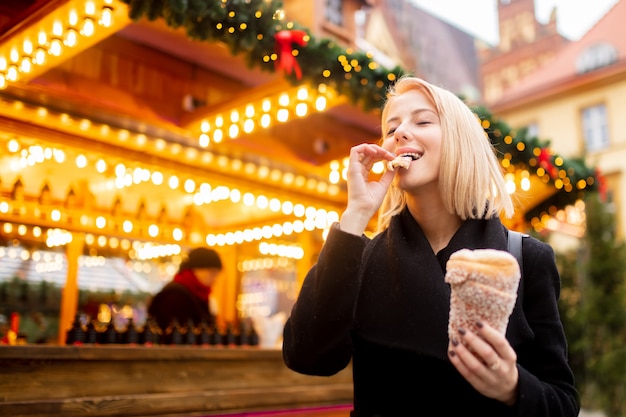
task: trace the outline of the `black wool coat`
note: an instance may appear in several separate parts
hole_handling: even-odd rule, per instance
[[[507,230],[497,218],[465,221],[446,248],[435,254],[417,222],[406,209],[393,218],[388,229],[372,239],[352,235],[335,228],[331,229],[317,262],[309,272],[284,328],[283,357],[288,368],[303,374],[329,376],[343,369],[352,361],[354,392],[354,415],[361,417],[479,415],[483,417],[493,416],[576,417],[579,411],[579,399],[567,358],[567,345],[557,306],[560,292],[560,279],[551,246],[531,237],[523,239],[523,273],[515,306],[505,335],[517,353],[519,370],[518,401],[513,407],[481,395],[463,378],[449,361],[447,353],[448,342],[447,327],[450,304],[450,287],[444,280],[446,263],[451,254],[461,248],[507,250]]]
[[[182,326],[186,326],[191,321],[196,326],[204,322],[210,326],[215,324],[215,317],[211,314],[208,302],[195,295],[186,287],[179,283],[172,281],[163,287],[152,299],[148,307],[148,316],[155,319],[160,328],[164,331],[175,319]]]

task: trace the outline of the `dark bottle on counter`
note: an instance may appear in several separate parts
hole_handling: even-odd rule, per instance
[[[212,325],[210,329],[210,337],[209,344],[212,346],[220,346],[222,343],[222,336],[219,330],[216,325]]]
[[[197,343],[197,339],[198,331],[195,326],[193,321],[189,320],[187,323],[185,330],[184,339],[184,344],[189,345],[196,345]]]
[[[139,343],[139,334],[135,325],[133,318],[132,317],[128,320],[126,329],[122,335],[122,342],[126,344],[131,344],[135,345]]]
[[[170,324],[166,330],[165,333],[166,344],[179,345],[183,344],[183,334],[181,326],[178,320],[174,319]]]
[[[85,343],[85,337],[86,335],[85,330],[82,325],[81,320],[80,314],[76,314],[75,318],[72,324],[72,327],[67,331],[66,336],[66,345],[81,345]]]
[[[118,332],[114,325],[113,320],[111,320],[107,325],[104,331],[100,335],[100,344],[118,344]]]
[[[259,337],[253,325],[250,329],[248,337],[248,342],[249,346],[258,346],[259,344]]]
[[[242,346],[253,346],[258,344],[258,336],[255,331],[252,321],[248,318],[249,319],[243,319],[240,323],[239,329],[240,327],[239,335],[238,344]]]
[[[93,320],[87,324],[87,326],[85,332],[85,343],[88,344],[97,344],[99,336],[98,331],[95,324]]]
[[[226,326],[224,334],[222,336],[222,345],[230,347],[235,346],[236,342],[236,336],[233,329],[232,323],[227,323]]]
[[[236,342],[238,346],[248,346],[249,344],[249,333],[246,329],[240,328],[239,334],[238,334]]]
[[[148,318],[141,332],[140,337],[140,343],[146,346],[151,346],[159,344],[161,338],[162,332],[158,326],[153,318]]]
[[[210,326],[206,320],[203,320],[198,327],[197,343],[201,346],[211,346],[212,331]]]

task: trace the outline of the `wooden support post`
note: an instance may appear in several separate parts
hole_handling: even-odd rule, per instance
[[[77,312],[79,291],[78,284],[78,261],[83,252],[85,239],[84,233],[74,233],[72,240],[67,246],[66,252],[67,264],[67,271],[66,282],[62,292],[61,307],[58,334],[58,345],[65,345],[66,333],[71,327],[72,323]]]
[[[223,326],[227,323],[233,323],[237,318],[236,302],[238,294],[240,290],[240,281],[237,266],[237,245],[233,245],[216,248],[222,260],[223,268],[222,272],[216,281],[212,291],[212,295],[216,300],[219,307],[218,318],[218,324]]]

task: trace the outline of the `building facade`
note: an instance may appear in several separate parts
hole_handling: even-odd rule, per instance
[[[515,84],[503,90],[498,99],[489,102],[489,106],[495,114],[517,128],[526,128],[536,136],[550,141],[552,147],[565,156],[572,158],[581,157],[590,165],[598,168],[603,182],[602,190],[608,204],[615,209],[617,217],[617,237],[623,239],[626,235],[626,182],[624,161],[626,157],[626,119],[622,116],[626,103],[626,27],[623,23],[626,12],[626,1],[620,0],[581,39],[563,45],[536,70],[517,80]],[[516,50],[501,58],[515,61]],[[516,3],[524,3],[524,0],[509,2],[511,7]],[[485,97],[494,97],[490,92],[486,91]],[[490,68],[494,61],[488,61],[486,65]],[[491,82],[485,81],[485,90]],[[516,33],[522,33],[521,27]],[[501,30],[505,23],[501,22]]]
[[[373,47],[382,52],[394,63],[401,66],[406,72],[423,78],[434,84],[450,90],[472,102],[480,100],[480,69],[478,53],[482,43],[468,33],[428,13],[407,0],[379,0],[371,7],[366,9],[367,20],[362,35],[362,40],[366,42],[365,47]]]
[[[562,48],[566,45],[569,41],[558,33],[556,12],[554,9],[547,24],[543,24],[537,21],[535,14],[534,0],[495,0],[497,4],[499,35],[499,44],[493,47],[480,49],[480,69],[482,84],[482,99],[488,105],[500,99],[507,90],[516,84],[522,79],[544,65],[548,61]]]

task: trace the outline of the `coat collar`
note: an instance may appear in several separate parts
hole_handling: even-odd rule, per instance
[[[355,325],[356,335],[370,342],[437,357],[447,361],[447,325],[449,310],[450,289],[444,280],[446,262],[452,253],[463,248],[475,249],[480,248],[506,249],[506,230],[498,218],[482,220],[466,220],[452,238],[448,246],[435,255],[422,229],[406,209],[391,220],[389,228],[373,239],[364,251],[360,279],[360,289],[355,312]]]
[[[464,248],[471,249],[483,249],[488,248],[502,250],[507,250],[507,233],[505,228],[498,217],[494,217],[487,219],[469,219],[464,221],[461,226],[454,235],[447,246],[435,255],[440,263],[442,270],[445,271],[445,264],[452,253]],[[392,219],[390,227],[393,233],[400,231],[404,239],[410,244],[417,244],[422,247],[425,244],[429,245],[422,229],[406,207],[403,211]],[[398,227],[393,227],[395,222]]]

